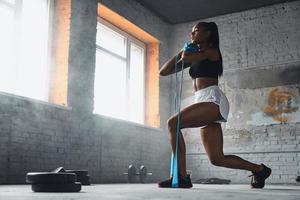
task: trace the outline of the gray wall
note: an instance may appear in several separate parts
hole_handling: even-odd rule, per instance
[[[230,105],[230,112],[228,122],[222,124],[224,139],[224,153],[237,155],[243,158],[258,164],[262,162],[271,167],[273,172],[268,182],[273,183],[294,183],[296,178],[300,173],[300,91],[299,86],[300,78],[300,1],[285,3],[207,19],[200,21],[215,21],[218,25],[220,37],[220,49],[223,57],[224,69],[224,75],[219,81],[219,85],[229,99]],[[217,167],[210,164],[200,141],[199,129],[183,129],[187,144],[188,169],[192,170],[193,180],[215,177],[229,179],[236,183],[249,183],[250,172]],[[188,41],[191,28],[197,21],[175,25],[172,30],[172,43],[170,43],[171,55],[181,48],[184,41]],[[187,69],[185,71],[183,102],[184,108],[193,102],[192,82]]]
[[[138,167],[143,164],[154,174],[147,181],[155,182],[168,175],[170,159],[170,149],[165,131],[165,125],[170,109],[168,91],[169,79],[163,80],[160,89],[161,97],[160,101],[161,121],[161,128],[153,128],[111,118],[93,114],[93,86],[94,82],[97,0],[72,0],[72,6],[69,59],[68,90],[68,107],[57,106],[27,98],[1,93],[0,98],[0,183],[25,183],[25,173],[32,171],[49,171],[59,166],[63,166],[68,169],[88,169],[91,176],[92,183],[101,183],[126,182],[126,177],[122,173],[127,171],[128,165],[132,163]],[[169,26],[134,1],[126,1],[110,0],[101,2],[125,17],[157,38],[161,41],[160,52],[160,62],[164,62],[168,56],[168,30]]]

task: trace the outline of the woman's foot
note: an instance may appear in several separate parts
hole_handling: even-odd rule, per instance
[[[171,188],[172,186],[172,177],[169,178],[169,179],[162,181],[158,183],[158,186],[162,188]]]
[[[192,183],[191,182],[190,176],[188,175],[185,177],[184,177],[179,174],[179,184],[178,188],[189,188],[193,187]],[[159,187],[164,188],[172,188],[172,177],[170,177],[170,178],[164,181],[159,182],[158,185]]]
[[[265,179],[267,179],[270,175],[272,170],[263,164],[260,165],[264,168],[261,171],[257,172],[253,172],[251,173],[253,174],[248,177],[252,177],[251,182],[251,187],[254,188],[263,188],[265,184]]]

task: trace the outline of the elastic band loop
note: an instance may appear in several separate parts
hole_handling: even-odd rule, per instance
[[[178,57],[176,54],[175,69],[176,76],[175,79],[176,80],[175,83],[176,87],[175,88],[176,92],[175,93],[175,112],[178,113],[176,131],[176,144],[175,153],[174,157],[172,152],[171,169],[171,175],[173,175],[172,182],[172,187],[174,188],[178,188],[179,184],[178,177],[178,146],[180,130],[180,116],[181,102],[182,90],[183,80],[183,76],[184,62],[182,62],[181,74],[180,89],[179,94],[176,93],[178,93],[177,80],[177,63]]]

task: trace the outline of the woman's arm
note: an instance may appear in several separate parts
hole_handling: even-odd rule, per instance
[[[161,75],[159,76],[165,76],[175,73],[175,64],[176,56],[174,56],[165,63],[160,70],[159,74]],[[179,62],[177,64],[177,73],[179,70],[180,72],[182,68],[181,64],[183,63]],[[180,51],[177,55],[179,59],[180,58],[182,57],[182,52],[184,51]],[[190,63],[185,63],[184,68],[182,69],[184,69],[190,66]]]
[[[200,51],[196,53],[183,53],[180,60],[177,62],[182,62],[182,61],[186,63],[190,63],[197,62],[207,59],[211,59],[216,56],[214,56],[216,52],[215,49],[208,49],[204,51]]]
[[[207,59],[214,59],[215,56],[217,51],[214,49],[208,49],[204,51],[200,51],[196,53],[192,53],[186,52],[181,51],[177,54],[180,59],[177,64],[177,72],[180,71],[181,71],[182,67],[181,65],[183,61],[184,62],[184,66],[183,69],[187,68],[188,67],[194,62],[201,61]],[[163,66],[160,71],[160,75],[162,76],[166,76],[175,73],[175,62],[176,56],[174,56],[174,57],[168,60]]]

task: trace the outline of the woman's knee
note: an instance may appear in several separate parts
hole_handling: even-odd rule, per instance
[[[208,159],[210,159],[210,163],[213,165],[218,166],[223,166],[224,162],[224,157],[218,156],[220,157],[212,157]]]
[[[169,118],[167,122],[168,128],[170,130],[175,130],[177,126],[177,117],[173,117]]]

